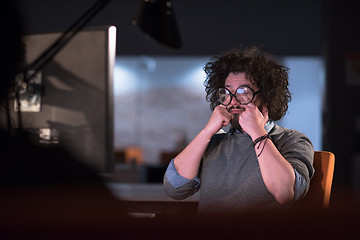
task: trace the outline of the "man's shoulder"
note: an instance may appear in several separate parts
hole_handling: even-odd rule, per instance
[[[281,141],[279,142],[291,141],[295,141],[295,142],[299,141],[304,140],[310,143],[311,143],[310,139],[303,133],[297,130],[283,127],[280,126],[275,124],[273,128],[269,134],[272,139],[276,142]]]
[[[296,136],[305,136],[305,134],[297,130],[288,128],[282,127],[276,124],[275,124],[273,128],[270,132],[269,135],[272,136],[291,136],[289,135]]]

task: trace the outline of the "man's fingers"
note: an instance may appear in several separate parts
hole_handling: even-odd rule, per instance
[[[253,103],[251,101],[251,103],[244,105],[242,105],[246,108],[257,108],[257,106]]]
[[[230,120],[232,119],[232,115],[227,108],[228,107],[226,107],[222,105],[218,105],[219,109],[220,109],[222,114],[227,117],[231,119]]]
[[[268,110],[267,106],[263,106],[262,109],[262,113],[267,123],[268,119],[269,121]]]
[[[225,106],[221,105],[219,105],[215,108],[214,112],[215,111],[218,113],[216,114],[218,118],[222,123],[223,126],[227,126],[230,122],[232,119],[232,115]]]

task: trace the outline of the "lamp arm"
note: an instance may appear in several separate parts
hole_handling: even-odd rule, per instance
[[[73,24],[52,44],[38,57],[30,64],[20,71],[23,75],[23,80],[22,84],[28,84],[40,71],[46,64],[50,62],[53,58],[73,37],[94,17],[112,0],[98,0],[95,4],[88,9],[77,21]],[[21,84],[17,85],[15,82],[14,89],[15,95],[15,99],[17,99],[17,105],[18,109],[17,114],[18,119],[19,129],[22,130],[22,123],[20,105],[20,101],[19,92],[21,88]],[[11,129],[10,122],[8,119],[8,129]],[[27,74],[29,70],[33,70],[32,74]],[[7,113],[9,118],[9,113]]]
[[[69,28],[51,45],[32,63],[25,68],[25,74],[29,70],[35,70],[32,74],[25,78],[25,83],[28,83],[59,51],[77,34],[80,30],[84,28],[84,26],[98,14],[111,0],[99,0],[90,8],[73,24]]]

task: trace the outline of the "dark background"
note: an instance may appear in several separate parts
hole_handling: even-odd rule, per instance
[[[170,49],[151,40],[147,40],[144,34],[136,27],[132,25],[132,21],[141,0],[112,0],[89,24],[89,26],[108,25],[115,25],[118,30],[117,53],[127,55],[149,54],[162,55],[212,55],[238,45],[258,45],[263,44],[265,49],[277,54],[292,55],[321,55],[323,46],[322,41],[324,33],[324,3],[320,0],[291,1],[281,0],[270,1],[260,0],[245,1],[241,0],[216,0],[212,1],[198,0],[173,0],[173,7],[183,42],[183,48],[179,50]],[[28,33],[54,31],[66,29],[90,7],[97,1],[95,0],[18,0],[26,21],[26,28]]]
[[[122,1],[118,0],[112,0],[87,26],[115,25],[117,29],[117,55],[214,55],[233,47],[254,45],[261,46],[263,50],[279,56],[291,55],[302,56],[320,56],[325,59],[326,67],[326,84],[323,114],[323,149],[333,152],[336,157],[333,191],[333,200],[344,193],[353,194],[357,189],[353,177],[360,173],[354,173],[356,163],[355,156],[360,154],[360,130],[356,128],[356,119],[360,117],[360,108],[359,93],[360,85],[350,85],[346,80],[346,61],[348,54],[360,53],[360,1],[354,0],[307,0],[299,1],[277,0],[270,1],[254,0],[249,1],[233,0],[210,1],[200,0],[173,0],[173,6],[184,47],[178,50],[168,48],[148,38],[136,27],[132,25],[132,19],[141,0]],[[94,0],[17,0],[18,4],[22,14],[25,25],[25,33],[38,33],[65,30],[94,3]]]

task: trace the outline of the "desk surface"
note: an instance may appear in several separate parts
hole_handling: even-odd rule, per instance
[[[151,183],[147,184],[141,183],[128,183],[110,182],[105,184],[110,190],[113,194],[121,200],[128,201],[154,201],[161,202],[159,201],[168,202],[180,202],[173,199],[166,195],[162,184],[156,183]],[[184,200],[181,200],[181,202],[197,202],[199,198],[199,192],[190,197]]]
[[[167,196],[163,188],[162,184],[152,183],[153,184],[125,183],[112,182],[110,183],[106,183],[107,186],[114,195],[121,201],[122,205],[127,212],[132,215],[134,214],[138,215],[139,213],[143,217],[147,217],[155,215],[195,215],[197,211],[198,193],[184,200],[179,201],[171,198]]]

